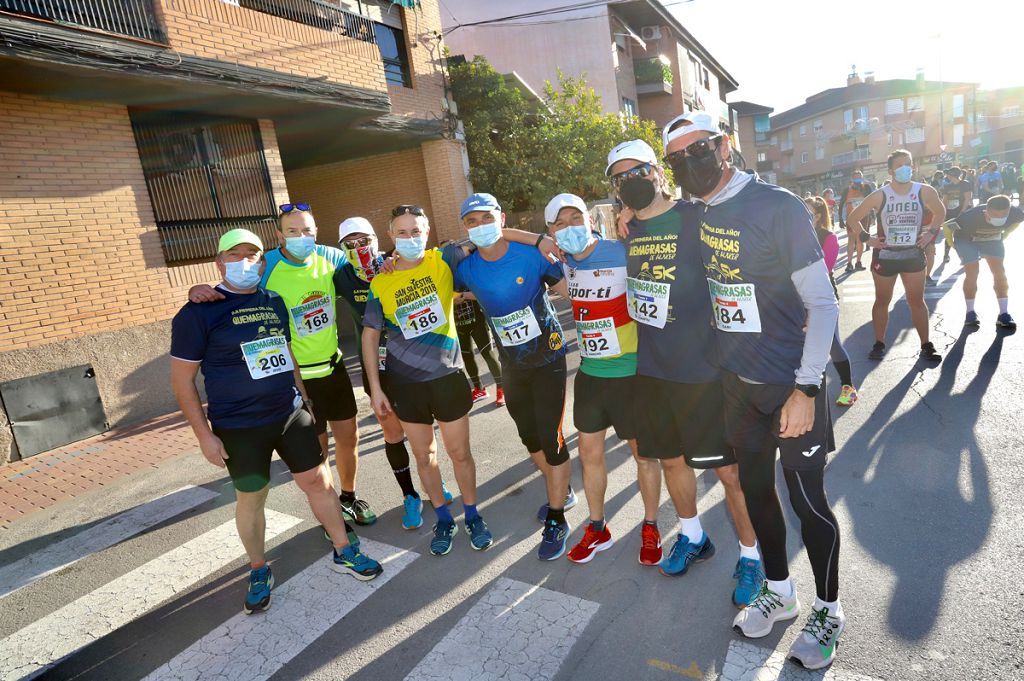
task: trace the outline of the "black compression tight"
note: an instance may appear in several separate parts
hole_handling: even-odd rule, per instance
[[[839,375],[842,385],[852,385],[852,376],[850,359],[840,337],[838,321],[830,350],[830,357]]]
[[[478,367],[474,355],[473,346],[471,340],[475,342],[495,381],[497,389],[502,387],[502,378],[500,364],[496,356],[487,324],[483,317],[478,316],[471,326],[457,327],[457,333],[461,348],[461,352],[467,373],[475,389],[481,387]]]
[[[838,599],[838,562],[840,547],[840,536],[837,522],[829,506],[823,483],[824,470],[807,470],[799,471],[783,469],[792,507],[800,520],[802,537],[814,573],[817,597],[832,603]],[[738,452],[740,479],[749,515],[759,542],[767,578],[774,581],[784,581],[789,575],[786,548],[786,530],[785,521],[775,486],[775,454],[773,445],[770,450],[758,452]]]

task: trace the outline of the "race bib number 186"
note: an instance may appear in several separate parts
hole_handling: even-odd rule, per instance
[[[433,292],[412,302],[397,308],[395,315],[404,337],[409,340],[425,334],[446,324],[447,320],[443,307],[437,293]]]
[[[761,331],[761,325],[756,300],[756,290],[754,284],[723,284],[708,278],[709,289],[716,326],[719,330],[730,332],[740,332],[757,333]]]

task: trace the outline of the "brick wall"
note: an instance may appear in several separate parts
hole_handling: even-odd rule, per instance
[[[387,84],[387,90],[392,102],[392,113],[426,119],[435,118],[441,110],[444,90],[441,68],[441,59],[443,52],[443,43],[435,38],[435,34],[442,31],[439,7],[437,0],[426,0],[419,10],[402,10],[404,31],[412,74],[412,88]]]

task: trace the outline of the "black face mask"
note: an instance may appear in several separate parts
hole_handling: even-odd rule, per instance
[[[643,178],[635,177],[626,180],[619,186],[618,191],[619,197],[624,204],[635,211],[641,210],[647,207],[653,202],[656,195],[656,189],[653,182]]]
[[[708,195],[717,185],[725,172],[717,152],[699,156],[686,155],[681,161],[672,163],[673,176],[683,189],[691,195],[701,197]]]

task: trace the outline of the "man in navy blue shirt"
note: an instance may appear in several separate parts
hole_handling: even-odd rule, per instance
[[[226,467],[236,490],[236,519],[240,537],[252,567],[243,611],[249,614],[269,607],[274,578],[264,555],[265,503],[269,487],[271,457],[275,449],[290,469],[299,488],[306,494],[311,510],[329,534],[334,546],[332,566],[338,571],[368,581],[382,573],[382,567],[349,543],[339,501],[314,426],[311,410],[290,345],[291,338],[287,311],[281,297],[258,287],[265,265],[262,242],[256,234],[237,228],[221,236],[216,263],[223,280],[217,287],[224,298],[208,304],[187,303],[172,320],[171,359],[171,380],[176,399],[197,438],[203,455],[213,466]],[[205,413],[194,378],[202,369],[209,405]]]

